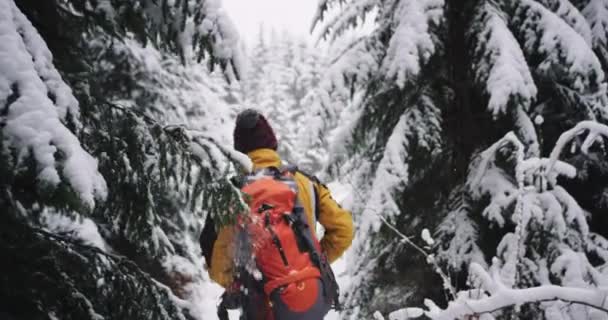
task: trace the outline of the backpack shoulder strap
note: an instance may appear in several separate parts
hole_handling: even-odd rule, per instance
[[[311,191],[313,195],[313,199],[314,203],[313,203],[312,207],[314,210],[315,221],[319,220],[320,209],[319,194],[317,189],[317,185],[320,185],[321,183],[317,177],[305,171],[299,169],[299,168],[295,167],[295,171],[293,172],[297,172],[303,175],[309,179],[310,183]]]
[[[281,173],[282,174],[284,174],[288,172],[292,174],[294,174],[299,171],[297,166],[292,164],[284,164],[277,168]]]
[[[259,170],[276,170],[276,175],[281,176],[288,172],[292,174],[299,173],[305,176],[310,182],[310,187],[313,197],[312,199],[314,202],[311,207],[314,209],[314,214],[315,222],[319,220],[320,209],[319,194],[316,186],[322,184],[317,177],[303,170],[299,169],[297,165],[291,164],[286,164],[279,167],[269,167]]]

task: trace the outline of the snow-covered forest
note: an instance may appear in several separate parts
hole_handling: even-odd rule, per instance
[[[250,107],[262,111],[274,127],[283,159],[315,174],[333,190],[335,199],[352,212],[356,228],[354,243],[334,266],[341,286],[342,311],[330,313],[331,319],[608,319],[608,0],[320,0],[312,21],[313,40],[260,27],[252,44],[246,45],[220,0],[0,0],[0,275],[0,319],[214,319],[221,288],[210,280],[198,241],[208,215],[225,224],[232,219],[230,209],[242,205],[239,193],[230,181],[249,160],[233,149],[232,134],[236,113]]]

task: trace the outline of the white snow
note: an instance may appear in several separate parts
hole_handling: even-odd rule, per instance
[[[556,14],[583,38],[587,44],[591,46],[592,42],[592,32],[589,24],[583,15],[570,0],[538,0],[538,2],[542,4]]]
[[[503,227],[505,223],[505,219],[504,217],[505,211],[516,199],[518,194],[517,185],[507,178],[505,172],[499,168],[495,168],[495,167],[485,172],[479,185],[482,186],[483,194],[489,194],[491,197],[491,203],[483,210],[482,215],[491,222],[496,222],[499,227]]]
[[[496,254],[488,271],[481,264],[472,263],[470,272],[476,280],[471,282],[473,289],[461,291],[445,310],[433,306],[424,312],[430,319],[454,319],[469,315],[493,312],[501,308],[543,301],[541,305],[546,315],[567,314],[563,319],[579,319],[590,314],[602,314],[587,307],[606,308],[606,277],[588,261],[580,243],[590,235],[586,213],[566,190],[557,184],[557,175],[573,177],[577,174],[573,166],[557,159],[565,145],[580,133],[587,132],[593,142],[598,136],[608,134],[608,127],[591,121],[580,123],[560,137],[550,158],[524,157],[521,151],[523,147],[511,132],[481,154],[481,160],[470,174],[470,185],[476,197],[490,194],[490,202],[484,212],[486,219],[496,221],[502,227],[509,217],[511,225],[515,224],[515,232],[509,232],[503,237],[496,250]],[[516,146],[516,180],[494,163],[494,153],[508,142]],[[542,231],[543,241],[548,241],[539,252],[549,249],[552,255],[534,260],[527,251],[537,252],[530,242],[538,236]],[[592,235],[593,243],[589,244],[590,249],[605,257],[605,239]],[[540,287],[511,289],[521,283],[522,277],[539,281]],[[517,187],[512,181],[517,180]],[[516,200],[515,208],[511,205]]]
[[[432,246],[436,243],[435,242],[427,228],[424,228],[421,233],[421,238],[425,241],[427,245]]]
[[[600,49],[604,57],[607,57],[606,47],[608,44],[607,38],[608,24],[608,1],[604,0],[590,0],[582,11],[590,26],[592,34],[592,39],[593,47]]]
[[[486,265],[485,258],[481,250],[478,245],[479,238],[477,225],[469,215],[470,208],[464,204],[450,212],[446,218],[439,227],[437,231],[440,234],[449,234],[454,236],[447,246],[443,245],[437,246],[437,259],[446,263],[454,270],[464,271],[470,263],[475,262],[479,264]]]
[[[529,0],[521,0],[520,9],[525,11],[525,18],[518,22],[521,28],[534,30],[535,32],[524,32],[525,38],[524,50],[528,50],[531,53],[538,52],[542,54],[544,59],[538,66],[539,71],[549,74],[556,72],[551,68],[565,68],[572,78],[566,79],[573,90],[584,93],[595,87],[599,87],[604,78],[604,73],[597,57],[582,36],[557,15],[535,1]],[[537,48],[538,34],[540,34],[540,42]]]
[[[389,320],[405,320],[413,318],[421,317],[424,313],[423,309],[417,308],[404,308],[399,310],[391,312],[389,315]]]
[[[36,161],[39,181],[42,185],[55,186],[64,180],[72,187],[84,204],[91,208],[95,206],[95,199],[105,199],[107,190],[105,181],[97,169],[97,160],[83,149],[75,135],[63,125],[61,121],[68,111],[77,117],[77,103],[66,84],[61,79],[51,63],[52,57],[46,45],[26,17],[21,13],[12,0],[0,0],[0,103],[5,105],[9,99],[15,99],[8,109],[4,131],[10,146],[16,149],[20,161],[31,153]],[[56,102],[49,99],[49,95],[56,96]]]
[[[565,132],[560,136],[553,149],[550,155],[550,162],[548,165],[548,170],[552,170],[558,161],[559,157],[567,143],[574,139],[577,135],[584,131],[588,131],[588,135],[594,137],[601,135],[608,138],[608,126],[592,121],[582,121],[573,128]],[[594,141],[595,139],[591,140]]]
[[[90,218],[75,218],[64,215],[48,210],[44,210],[40,218],[42,224],[51,232],[57,234],[62,234],[67,233],[71,237],[81,240],[86,244],[96,247],[104,251],[108,251],[109,247],[101,236],[97,226]]]
[[[536,115],[534,119],[534,123],[537,125],[542,125],[544,123],[544,119],[543,116],[539,115]]]
[[[333,42],[339,36],[349,29],[360,25],[364,22],[366,15],[370,13],[378,4],[378,0],[354,0],[345,5],[341,4],[340,10],[341,9],[340,13],[335,15],[331,18],[327,18],[325,23],[321,27],[317,33],[322,37],[328,37],[330,42]],[[320,15],[319,10],[313,20],[313,28]]]
[[[446,309],[434,309],[428,310],[423,314],[431,319],[438,320],[459,319],[468,315],[488,313],[509,306],[513,306],[540,301],[561,300],[567,302],[571,302],[585,304],[606,310],[608,307],[608,301],[606,297],[608,293],[605,289],[586,289],[571,287],[566,287],[551,285],[545,285],[531,288],[519,289],[511,289],[502,285],[501,280],[494,275],[490,276],[480,265],[472,264],[470,271],[472,275],[481,282],[482,287],[489,295],[485,295],[475,298],[480,295],[469,294],[461,295],[454,301],[450,302]]]
[[[325,76],[332,85],[344,96],[348,96],[350,91],[350,81],[354,79],[361,82],[368,80],[380,67],[379,57],[381,53],[375,46],[370,44],[373,42],[366,37],[355,37],[350,44],[333,59]]]
[[[475,195],[479,195],[482,190],[480,188],[482,179],[485,179],[484,176],[488,170],[494,167],[492,163],[499,148],[509,144],[513,145],[516,149],[516,156],[518,164],[523,162],[524,158],[524,145],[517,138],[513,132],[509,132],[501,139],[485,150],[480,155],[480,163],[471,172],[471,176],[468,183]],[[516,173],[521,176],[516,177],[518,184],[523,183],[523,171],[520,170]],[[496,182],[493,178],[491,181]],[[498,191],[493,193],[498,194]]]
[[[429,97],[423,95],[416,106],[409,107],[401,116],[386,144],[383,154],[375,173],[368,199],[358,199],[366,204],[362,214],[364,219],[360,223],[360,227],[365,231],[370,225],[376,232],[382,223],[380,216],[388,218],[402,213],[394,196],[399,193],[409,183],[409,150],[410,139],[417,139],[418,145],[433,153],[440,152],[440,144],[438,143],[440,131],[439,116],[437,115],[438,109]],[[429,128],[436,128],[430,132]]]
[[[408,134],[410,129],[408,120],[408,114],[403,114],[395,127],[391,136],[388,140],[384,154],[378,166],[372,188],[373,191],[367,203],[363,214],[371,218],[373,230],[377,231],[381,224],[380,219],[374,217],[377,215],[383,215],[389,217],[400,213],[400,209],[392,194],[397,192],[406,185],[409,179],[408,152],[409,141],[408,140]],[[365,224],[361,226],[365,229]]]
[[[522,51],[517,41],[507,26],[505,19],[497,8],[490,2],[485,2],[479,14],[486,14],[486,19],[480,22],[482,30],[476,36],[477,45],[475,52],[483,58],[476,64],[476,81],[481,84],[485,84],[485,88],[490,97],[488,107],[494,116],[506,113],[509,103],[517,102],[522,104],[525,111],[536,96],[537,90]]]
[[[207,36],[209,35],[213,37],[213,50],[215,58],[231,60],[238,74],[243,74],[246,68],[244,52],[237,30],[233,23],[222,6],[220,0],[211,0],[204,2],[202,11],[205,13],[205,17],[198,28],[202,36]]]
[[[394,22],[396,27],[386,50],[386,56],[382,63],[382,72],[389,78],[394,78],[398,87],[403,88],[406,82],[417,76],[422,67],[435,52],[435,43],[429,29],[431,24],[439,24],[442,19],[444,0],[403,0],[399,2],[395,12]]]

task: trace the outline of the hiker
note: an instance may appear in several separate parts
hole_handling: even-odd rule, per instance
[[[235,149],[248,155],[253,164],[253,173],[246,177],[241,190],[248,195],[251,214],[234,225],[223,227],[218,233],[212,248],[207,248],[207,262],[211,260],[209,272],[211,278],[226,289],[220,308],[229,309],[239,307],[243,309],[242,319],[253,320],[279,319],[321,320],[331,307],[338,308],[338,287],[329,264],[339,258],[350,245],[353,238],[353,227],[351,214],[339,206],[331,196],[329,190],[314,177],[303,172],[292,166],[285,166],[276,151],[277,141],[273,131],[265,117],[253,109],[248,109],[238,115],[234,132],[234,143]],[[249,270],[242,261],[243,256],[253,257],[255,265],[261,274]],[[325,229],[322,239],[318,242],[315,228],[317,220]],[[211,228],[206,226],[207,231],[214,236]],[[225,313],[224,309],[217,314]]]

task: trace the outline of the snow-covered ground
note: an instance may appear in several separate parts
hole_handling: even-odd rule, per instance
[[[345,255],[332,264],[332,267],[337,278],[338,283],[341,289],[345,288],[350,279],[346,271],[346,267],[348,258],[347,259],[348,251]],[[339,313],[333,310],[331,310],[325,318],[325,320],[339,320]]]
[[[340,288],[343,290],[345,289],[350,281],[350,279],[346,268],[349,254],[350,252],[348,249],[342,257],[332,264],[332,266]],[[339,182],[335,181],[330,183],[327,185],[331,192],[333,197],[338,203],[343,204],[345,200],[349,197],[350,193],[350,187]],[[333,310],[331,310],[325,318],[325,320],[335,320],[339,319],[339,313]]]

